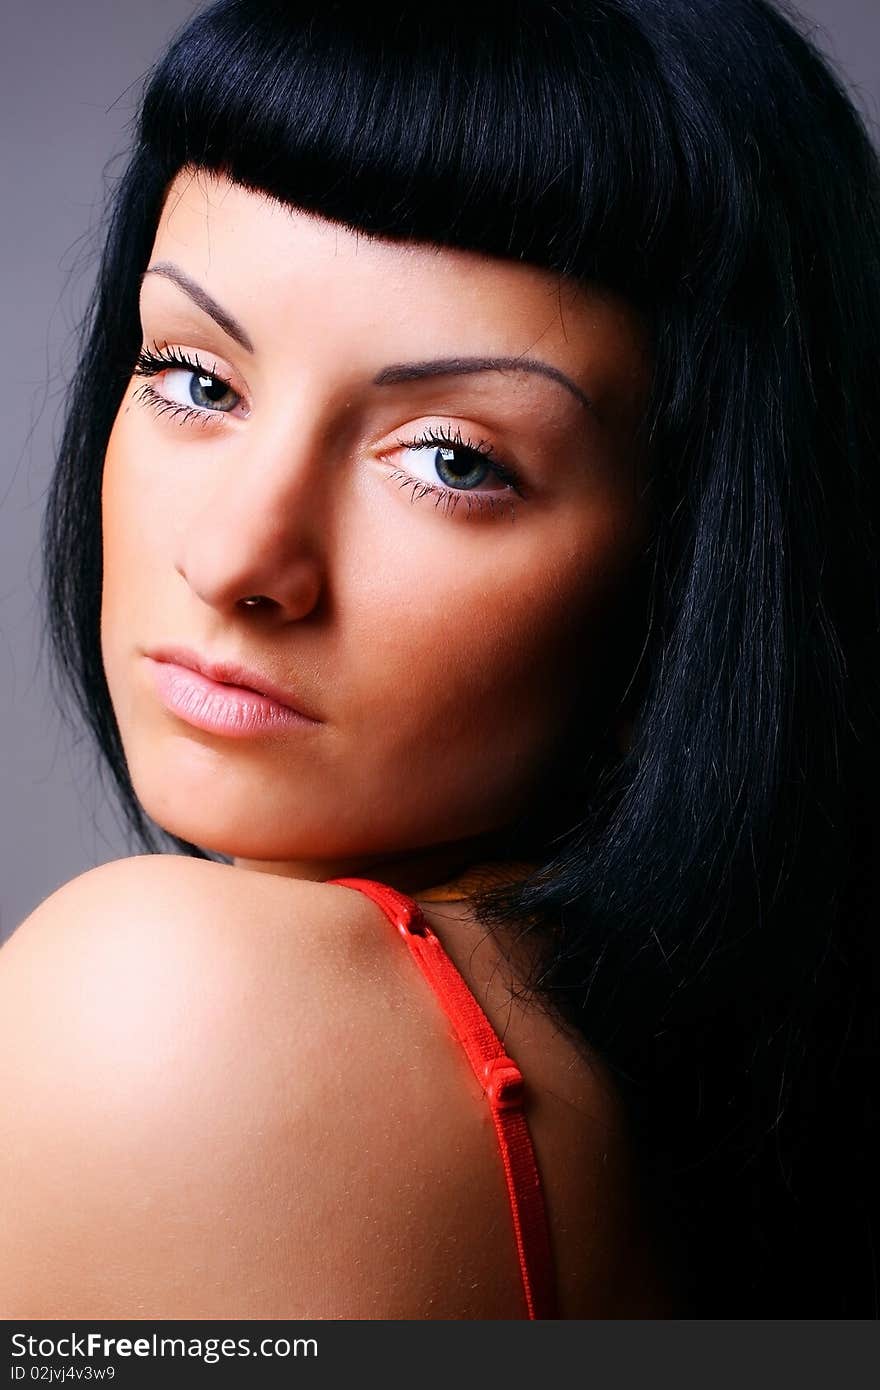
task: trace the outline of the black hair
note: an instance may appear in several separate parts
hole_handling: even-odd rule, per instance
[[[469,4],[369,6],[325,0],[221,0],[190,19],[149,74],[129,161],[111,196],[106,236],[45,515],[46,595],[52,649],[102,752],[140,845],[153,851],[164,842],[139,805],[130,781],[100,658],[101,468],[110,430],[140,346],[137,298],[168,184],[185,165],[225,174],[241,185],[379,237],[411,238],[525,261],[624,296],[650,325],[654,375],[645,419],[655,520],[621,623],[619,705],[632,709],[632,744],[622,753],[602,737],[553,763],[529,813],[507,828],[506,849],[541,866],[526,882],[474,896],[481,921],[538,933],[542,960],[528,987],[607,1060],[628,1099],[644,1183],[691,1314],[720,1317],[876,1317],[877,1012],[878,560],[880,181],[876,151],[842,83],[792,13],[762,0],[511,0],[492,9]],[[211,857],[172,835],[178,851]]]

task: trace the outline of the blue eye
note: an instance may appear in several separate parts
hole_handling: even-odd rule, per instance
[[[497,514],[498,504],[507,504],[513,517],[512,494],[523,497],[519,477],[509,465],[501,461],[486,442],[462,438],[461,431],[447,432],[432,427],[412,439],[397,439],[399,449],[425,455],[425,466],[432,477],[418,477],[401,469],[395,471],[394,476],[402,480],[400,486],[413,486],[412,501],[431,495],[436,499],[435,505],[443,503],[448,514],[453,511],[463,496],[466,500],[466,516],[472,515],[473,508]],[[503,485],[491,491],[476,491],[491,476]],[[432,480],[440,477],[441,487]]]
[[[190,377],[189,392],[194,405],[203,407],[207,404],[218,408],[225,412],[234,407],[236,401],[222,405],[221,401],[224,396],[235,396],[228,384],[217,376],[209,373],[195,373],[188,370],[180,374]],[[176,371],[166,372],[166,378],[176,376]]]
[[[430,433],[404,447],[415,452],[425,454],[430,468],[436,471],[444,485],[470,490],[477,486],[489,476],[499,476],[484,451],[470,444],[446,442],[443,438]]]
[[[146,383],[137,393],[144,402],[160,414],[169,414],[184,423],[196,420],[204,421],[213,415],[230,413],[241,399],[225,379],[214,370],[208,370],[199,362],[191,359],[178,349],[156,348],[153,352],[141,349],[134,370],[135,375],[149,377],[164,373],[168,377],[179,375],[190,380],[184,387],[188,400],[173,400]],[[226,403],[222,404],[224,396],[233,398]]]

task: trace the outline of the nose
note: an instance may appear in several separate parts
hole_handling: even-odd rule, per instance
[[[175,568],[196,595],[208,606],[227,613],[249,611],[264,614],[271,608],[276,618],[300,619],[312,612],[319,603],[324,583],[327,527],[320,523],[329,503],[327,484],[329,471],[320,458],[293,457],[288,438],[287,449],[259,448],[256,438],[243,445],[241,453],[230,451],[191,513],[179,524]]]

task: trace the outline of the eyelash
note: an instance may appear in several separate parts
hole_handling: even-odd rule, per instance
[[[201,363],[190,358],[178,349],[167,346],[160,348],[154,342],[152,351],[140,349],[133,371],[136,376],[152,377],[166,370],[177,368],[215,377],[219,381],[229,384],[216,370],[216,362],[213,369],[208,369]],[[160,415],[168,414],[180,425],[200,423],[203,427],[211,422],[214,416],[225,413],[206,411],[169,401],[163,397],[147,382],[134,394]]]
[[[435,508],[444,502],[447,515],[453,512],[463,496],[469,501],[465,519],[470,518],[472,502],[476,502],[480,515],[488,508],[490,515],[497,515],[497,503],[508,504],[513,521],[514,507],[509,493],[524,497],[519,474],[496,455],[486,440],[475,442],[463,436],[459,427],[452,433],[430,427],[412,439],[396,438],[399,448],[423,448],[432,447],[455,448],[479,457],[499,480],[506,484],[507,493],[481,494],[472,490],[433,485],[397,469],[390,476],[400,480],[400,487],[412,486],[412,502],[427,496],[435,496]],[[134,367],[134,375],[152,377],[172,367],[209,376],[228,386],[226,379],[213,368],[191,359],[182,350],[166,346],[160,349],[155,342],[152,351],[141,349]],[[203,428],[216,416],[227,413],[203,410],[168,401],[147,382],[134,393],[160,415],[168,414],[180,425],[199,423]]]

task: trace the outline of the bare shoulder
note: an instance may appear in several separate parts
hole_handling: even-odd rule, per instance
[[[173,944],[186,940],[180,933],[207,929],[215,940],[229,925],[237,927],[241,916],[260,904],[254,922],[256,931],[268,920],[275,924],[273,906],[285,915],[292,902],[306,902],[316,913],[315,930],[338,918],[335,908],[351,907],[352,894],[341,894],[334,886],[241,871],[226,865],[175,855],[155,854],[123,858],[100,865],[68,881],[44,900],[11,936],[5,946],[13,956],[22,948],[36,952],[51,942],[54,951],[60,943],[59,936],[69,936],[80,947],[90,940],[106,941],[108,932],[114,935],[138,934],[145,925],[151,934]],[[308,938],[302,937],[302,944],[307,950]]]
[[[0,1308],[4,1317],[229,1318],[405,1318],[517,1316],[517,1265],[498,1267],[492,1237],[507,1218],[503,1185],[496,1186],[494,1135],[479,1104],[480,1094],[393,932],[377,931],[375,904],[343,887],[290,881],[170,856],[143,856],[102,866],[66,884],[31,914],[0,951],[0,1200],[8,1247],[0,1266]]]
[[[0,1204],[9,1247],[0,1261],[0,1316],[48,1318],[514,1318],[523,1316],[521,1282],[497,1138],[482,1092],[429,987],[374,903],[345,887],[287,879],[161,854],[118,860],[71,880],[39,906],[0,950]],[[631,1316],[626,1291],[608,1308],[608,1275],[630,1286],[632,1261],[621,1264],[621,1242],[631,1245],[626,1152],[614,1098],[596,1069],[574,1068],[567,1047],[530,1016],[508,1031],[509,1047],[531,1084],[530,1124],[546,1185],[566,1316]],[[481,1000],[502,1036],[511,1018],[484,993]],[[476,963],[468,950],[458,960],[466,976]]]

